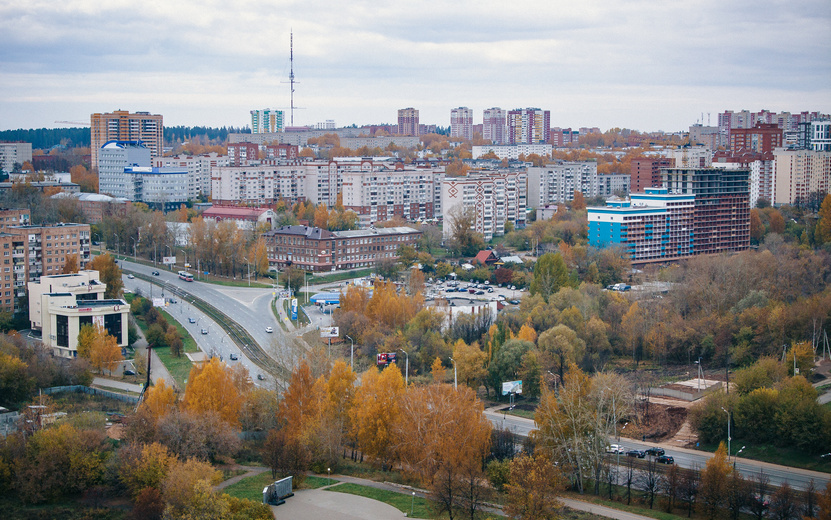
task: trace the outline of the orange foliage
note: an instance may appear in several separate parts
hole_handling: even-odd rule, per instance
[[[367,317],[392,329],[397,329],[402,327],[415,316],[424,304],[423,298],[420,293],[410,297],[405,294],[399,294],[393,282],[381,282],[375,284],[374,292],[367,305],[366,310]]]
[[[241,384],[236,374],[227,365],[216,358],[212,358],[209,362],[191,369],[182,406],[187,410],[199,413],[214,411],[225,421],[234,426],[238,425],[238,418],[244,399],[243,393],[248,388],[240,388]]]

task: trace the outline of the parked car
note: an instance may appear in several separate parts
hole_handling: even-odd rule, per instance
[[[485,293],[484,291],[480,290],[479,290],[475,292],[475,295],[484,295]]]
[[[191,317],[188,318],[189,323],[193,324],[194,322],[195,324],[197,320],[195,318]]]
[[[515,305],[519,305],[520,303],[520,301],[515,299],[511,300],[510,299],[509,303]]]
[[[258,374],[257,377],[258,380],[263,380],[265,379],[263,375],[262,374]]]
[[[656,461],[658,463],[671,465],[674,464],[674,459],[672,456],[662,455],[658,457],[657,456]]]
[[[204,328],[201,329],[201,334],[206,335],[208,334],[208,330]]]
[[[487,290],[488,293],[493,293],[493,288],[491,287],[490,286]]]
[[[613,444],[608,447],[607,446],[606,452],[609,453],[625,453],[625,449],[622,445],[614,444]]]
[[[133,279],[135,278],[133,274],[128,274],[127,277],[129,279]]]
[[[132,370],[128,369],[126,369],[123,371],[123,375],[128,376],[135,376],[136,374],[136,372]]]
[[[273,328],[271,326],[267,326],[269,327],[266,327],[265,331],[268,333],[273,333]]]
[[[152,271],[152,275],[157,276],[159,276],[160,275],[159,271]]]
[[[231,353],[229,356],[230,359],[233,360],[238,360],[238,355],[234,353]]]
[[[665,454],[665,450],[663,448],[657,447],[651,447],[646,450],[646,454],[652,456],[662,456]]]
[[[645,458],[646,454],[646,452],[642,450],[639,450],[633,449],[626,452],[626,455],[630,457]]]

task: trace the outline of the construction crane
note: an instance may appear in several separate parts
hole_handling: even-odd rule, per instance
[[[53,123],[58,124],[74,125],[79,126],[90,126],[91,124],[90,122],[86,122],[66,121],[56,121]]]

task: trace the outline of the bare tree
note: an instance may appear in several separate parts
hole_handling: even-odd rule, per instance
[[[692,471],[684,472],[681,479],[679,489],[680,493],[680,497],[686,506],[689,518],[693,512],[698,493],[700,478],[700,468],[694,467]]]
[[[733,470],[728,480],[726,493],[727,497],[727,506],[731,520],[738,520],[741,511],[747,503],[749,498],[748,493],[749,488],[748,484],[738,471]]]
[[[749,504],[751,512],[757,520],[762,520],[769,507],[769,501],[767,495],[769,491],[769,478],[761,469],[758,474],[754,476],[751,482],[752,491],[750,496]]]
[[[794,491],[786,480],[773,494],[770,501],[770,511],[771,517],[775,520],[790,520],[797,518],[799,507],[799,500]]]
[[[627,457],[627,461],[625,477],[626,497],[626,501],[627,505],[631,505],[632,491],[632,486],[634,482],[635,478],[634,467],[634,459],[631,457]]]
[[[661,483],[663,492],[665,496],[665,508],[668,513],[672,513],[675,507],[675,500],[679,497],[681,478],[681,471],[677,465],[672,465],[668,470],[664,476]]]
[[[651,510],[653,507],[655,498],[660,489],[661,476],[654,458],[649,458],[644,469],[639,478],[640,485],[644,492],[645,497]]]

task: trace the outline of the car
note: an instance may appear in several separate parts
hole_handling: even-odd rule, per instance
[[[128,274],[127,277],[129,279],[133,279],[136,277],[132,274]]]
[[[655,459],[657,463],[666,464],[670,465],[674,464],[674,459],[672,456],[662,455]]]
[[[475,295],[484,295],[485,293],[484,291],[480,290],[479,290],[475,292]]]
[[[515,299],[511,300],[510,299],[509,303],[515,305],[519,305],[520,303],[520,301]]]
[[[642,450],[639,450],[633,449],[626,452],[626,455],[630,457],[645,458],[646,454],[646,452]]]
[[[126,369],[123,371],[123,375],[128,376],[135,376],[136,374],[136,372],[132,370],[128,369]]]
[[[608,447],[607,446],[606,452],[609,453],[615,453],[619,454],[621,453],[625,453],[625,449],[622,445],[614,444],[613,444]]]
[[[171,298],[168,300],[170,304],[176,304],[177,302],[178,301],[172,298]]]
[[[492,293],[494,292],[492,287],[489,287],[487,290],[488,293]]]
[[[258,374],[257,377],[258,380],[263,380],[265,379],[263,375],[262,374]]]
[[[239,358],[237,354],[233,353],[232,352],[229,356],[230,360],[238,360]]]
[[[201,329],[201,334],[206,335],[208,334],[208,330],[204,328]]]
[[[152,270],[152,275],[154,276],[158,276],[160,275],[159,271],[154,270],[153,272]]]
[[[273,328],[269,326],[265,328],[265,331],[268,333],[273,333]]]
[[[657,447],[651,447],[646,450],[646,454],[652,456],[662,456],[665,454],[665,450],[663,448]]]
[[[195,318],[191,317],[188,318],[189,323],[193,324],[194,322],[195,324],[197,320]]]

